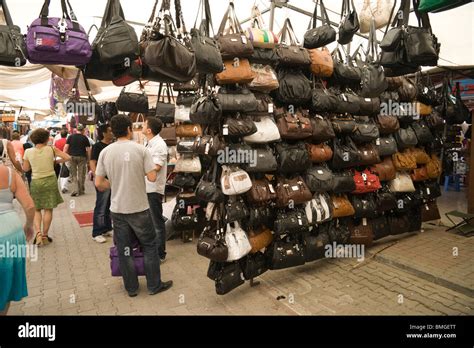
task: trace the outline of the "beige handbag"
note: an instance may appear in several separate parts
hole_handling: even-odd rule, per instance
[[[251,67],[252,71],[257,75],[247,87],[252,90],[263,92],[269,92],[273,90],[278,89],[279,83],[275,72],[270,65],[266,65],[256,64],[252,64]]]
[[[200,156],[189,156],[183,155],[178,158],[174,170],[174,172],[188,173],[201,173],[201,163],[199,157]]]
[[[360,33],[368,33],[370,29],[370,24],[373,17],[375,20],[375,24],[377,30],[384,27],[389,23],[390,19],[391,12],[394,5],[394,0],[376,0],[376,4],[374,6],[375,0],[365,0],[359,15],[360,29]]]
[[[144,115],[140,113],[137,117],[136,122],[133,122],[132,125],[133,137],[133,141],[143,145],[145,141],[145,136],[142,132],[145,119],[144,120]]]
[[[252,188],[252,183],[248,173],[236,166],[229,166],[223,165],[222,168],[221,182],[221,186],[222,192],[226,195],[237,195],[242,194],[248,191]]]
[[[267,143],[281,140],[279,131],[277,126],[272,117],[267,116],[263,116],[253,120],[257,127],[257,131],[251,135],[243,137],[244,142],[249,143]]]
[[[412,180],[409,174],[400,172],[397,172],[396,177],[395,179],[390,181],[389,184],[390,190],[393,192],[415,192],[415,188]]]

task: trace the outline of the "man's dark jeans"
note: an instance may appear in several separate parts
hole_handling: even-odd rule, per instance
[[[156,240],[157,244],[158,252],[160,259],[165,259],[166,255],[166,236],[165,221],[163,217],[162,195],[158,193],[147,193],[150,209],[151,214],[154,227],[156,234]]]
[[[93,217],[93,225],[92,236],[96,237],[112,230],[112,222],[110,214],[111,196],[111,189],[102,192],[96,189],[96,200]]]
[[[153,292],[160,288],[161,284],[160,259],[159,258],[156,245],[156,235],[153,227],[150,223],[151,218],[149,210],[137,213],[127,214],[111,213],[114,226],[114,240],[117,247],[119,258],[119,265],[123,279],[125,288],[129,294],[136,293],[139,287],[138,276],[135,268],[132,249],[133,249],[133,240],[138,239],[144,255],[144,266],[147,282],[147,287],[149,292]]]

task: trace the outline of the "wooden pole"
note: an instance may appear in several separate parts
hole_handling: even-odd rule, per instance
[[[468,191],[468,213],[473,214],[474,214],[474,140],[472,136],[472,133],[473,129],[471,128],[470,150],[469,157],[469,181],[468,186],[469,184]],[[471,127],[474,127],[474,112],[471,111],[471,116],[472,120],[471,123]]]

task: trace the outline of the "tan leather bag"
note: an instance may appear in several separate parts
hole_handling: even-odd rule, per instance
[[[415,157],[409,152],[403,151],[405,152],[398,152],[392,155],[393,164],[398,171],[405,170],[412,170],[418,167],[417,166],[417,165]]]
[[[439,177],[441,175],[442,169],[442,165],[440,160],[437,155],[432,154],[430,160],[426,165],[427,174],[430,179],[434,179]]]
[[[432,106],[424,104],[420,102],[417,102],[416,109],[420,115],[425,116],[430,115],[432,112],[433,111]]]
[[[310,158],[313,163],[317,163],[326,162],[332,159],[333,153],[333,152],[330,146],[324,143],[320,144],[310,144],[306,143],[306,147],[308,151]]]
[[[176,136],[179,137],[193,137],[202,136],[202,130],[201,125],[197,124],[181,124],[176,126]]]
[[[250,244],[252,248],[250,252],[251,253],[255,253],[262,249],[267,247],[273,240],[273,235],[270,229],[266,228],[267,227],[263,227],[259,230],[250,230],[248,234]]]
[[[252,186],[250,190],[246,193],[248,202],[255,204],[264,204],[268,203],[276,198],[276,192],[273,186],[269,181],[269,180],[264,177],[263,179],[252,179]]]
[[[417,181],[422,181],[427,180],[429,179],[427,171],[426,166],[422,166],[413,170],[412,174],[411,172],[411,177],[412,181],[416,182]]]
[[[224,61],[224,70],[220,73],[216,74],[216,79],[219,84],[233,84],[237,83],[242,84],[247,84],[251,82],[256,77],[256,73],[251,69],[248,59],[242,58],[237,58],[234,60],[228,60]]]
[[[390,157],[386,157],[381,163],[375,164],[375,165],[371,167],[371,170],[379,176],[380,181],[389,181],[395,179],[396,175],[396,170],[392,160]]]
[[[310,56],[311,62],[310,69],[313,74],[318,77],[329,77],[333,75],[334,65],[332,57],[329,51],[325,46],[321,48],[311,49],[308,50]]]
[[[354,208],[351,203],[347,197],[347,195],[333,195],[332,194],[331,199],[333,206],[333,218],[337,218],[351,216],[355,214],[355,212]]]
[[[430,157],[423,149],[417,148],[410,148],[408,149],[407,149],[403,152],[409,153],[415,157],[417,164],[426,164],[430,161]]]

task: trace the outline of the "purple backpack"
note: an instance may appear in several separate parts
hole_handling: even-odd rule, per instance
[[[64,17],[60,18],[48,17],[50,0],[45,0],[39,18],[34,20],[28,28],[26,40],[29,62],[37,64],[51,64],[74,65],[78,66],[87,64],[91,58],[92,52],[88,37],[82,26],[78,23],[71,6],[69,0],[60,0]],[[68,12],[66,5],[66,1],[70,11]]]

